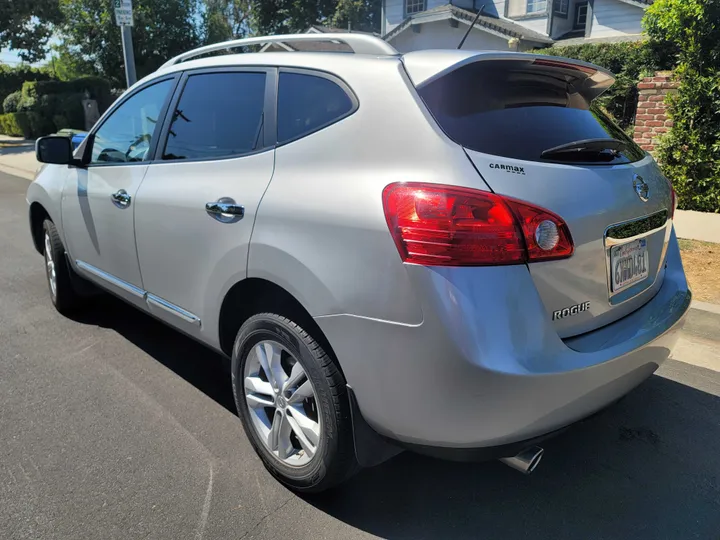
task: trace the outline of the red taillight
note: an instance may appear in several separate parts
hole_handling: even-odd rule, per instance
[[[434,266],[470,266],[516,264],[569,257],[573,252],[573,245],[567,225],[560,217],[546,210],[524,202],[487,192],[472,189],[434,184],[414,183],[393,183],[383,190],[383,205],[388,225],[403,262]]]

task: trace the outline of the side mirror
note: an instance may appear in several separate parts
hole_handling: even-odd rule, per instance
[[[39,162],[52,164],[67,165],[74,162],[73,155],[72,144],[70,138],[62,136],[45,136],[36,140],[36,157]]]

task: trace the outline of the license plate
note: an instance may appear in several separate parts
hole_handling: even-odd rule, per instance
[[[611,260],[612,292],[616,292],[644,279],[648,277],[649,273],[649,258],[646,239],[640,239],[629,243],[611,247]]]

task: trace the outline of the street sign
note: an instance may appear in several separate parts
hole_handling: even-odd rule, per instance
[[[116,20],[116,24],[119,26],[133,26],[132,7],[132,0],[114,0],[114,8]]]

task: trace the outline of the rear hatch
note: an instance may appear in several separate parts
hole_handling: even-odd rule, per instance
[[[576,61],[544,56],[501,53],[465,54],[455,63],[449,54],[433,69],[432,62],[412,53],[403,59],[420,95],[442,130],[454,141],[462,146],[491,191],[542,206],[566,220],[576,249],[570,258],[528,265],[537,290],[560,337],[571,337],[610,323],[636,309],[652,298],[662,283],[666,250],[671,231],[673,203],[672,189],[651,157],[644,152],[591,101],[612,85],[613,77],[598,67]]]

